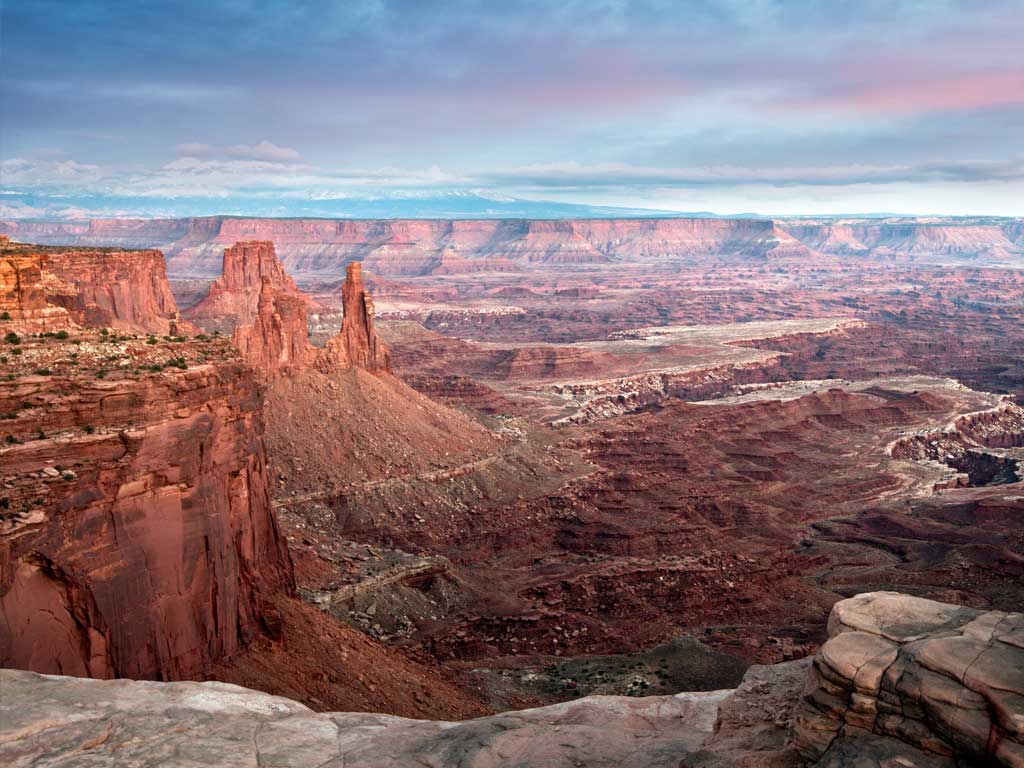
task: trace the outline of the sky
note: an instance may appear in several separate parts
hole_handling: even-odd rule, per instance
[[[0,218],[215,214],[298,215],[416,214],[416,210],[474,214],[521,208],[558,215],[627,210],[804,215],[873,213],[1024,216],[1024,0],[674,0],[334,0],[175,0],[0,0]]]

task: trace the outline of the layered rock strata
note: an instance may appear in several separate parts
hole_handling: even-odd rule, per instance
[[[796,720],[793,741],[803,756],[819,765],[896,765],[945,766],[968,764],[1015,767],[1024,766],[1024,614],[977,610],[889,592],[868,593],[836,604],[829,620],[830,639],[815,657],[812,679]]]
[[[260,392],[249,370],[225,342],[212,342],[194,350],[190,344],[140,345],[127,361],[178,354],[168,366],[156,364],[140,374],[124,367],[104,378],[85,368],[95,340],[72,338],[75,365],[40,375],[23,375],[0,383],[0,411],[7,413],[4,430],[9,436],[0,451],[0,665],[77,676],[165,679],[202,678],[213,662],[236,652],[260,627],[264,595],[292,590],[291,560],[272,513],[268,491]],[[104,343],[96,359],[106,361],[123,346]],[[24,357],[46,352],[29,348]]]
[[[354,366],[373,372],[386,373],[391,371],[390,351],[378,336],[374,326],[374,304],[362,281],[360,263],[352,263],[347,266],[345,283],[342,289],[344,313],[343,325],[339,333],[331,339],[317,357],[316,368],[325,373],[342,368]]]
[[[238,240],[274,240],[292,274],[326,277],[334,274],[349,261],[364,261],[375,275],[412,275],[473,273],[481,270],[516,271],[533,264],[598,264],[614,261],[692,260],[697,257],[759,262],[811,258],[820,253],[884,260],[895,257],[1019,262],[1024,251],[1021,220],[996,218],[799,220],[669,218],[655,219],[573,219],[559,220],[271,219],[209,217],[165,220],[98,219],[79,222],[0,222],[0,231],[20,239],[46,242],[162,248],[170,255],[172,270],[178,276],[216,275],[220,250]]]
[[[205,297],[187,310],[188,318],[211,330],[231,330],[237,325],[254,323],[260,314],[261,296],[266,281],[277,297],[289,297],[293,304],[302,304],[304,312],[319,305],[300,291],[277,257],[273,241],[242,241],[224,249],[221,275],[211,284]]]
[[[181,320],[168,283],[163,255],[155,250],[138,251],[92,250],[22,245],[0,247],[0,308],[17,332],[44,332],[65,329],[75,325],[105,326],[118,329],[175,335],[194,331],[190,324]]]

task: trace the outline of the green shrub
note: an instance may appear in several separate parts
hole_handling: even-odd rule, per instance
[[[69,338],[69,333],[65,330],[60,330],[55,334],[55,338],[61,340],[65,340]]]
[[[12,332],[8,332],[4,338],[7,344],[17,345],[21,343],[21,338],[16,333]]]

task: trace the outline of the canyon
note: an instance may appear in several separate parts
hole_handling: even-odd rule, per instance
[[[0,221],[0,234],[28,242],[76,245],[107,245],[131,248],[158,248],[166,254],[170,273],[180,277],[214,276],[219,272],[221,251],[237,241],[260,240],[275,242],[288,272],[303,280],[336,276],[347,261],[363,261],[368,271],[381,276],[414,276],[518,271],[536,264],[593,264],[670,259],[788,260],[805,258],[813,254],[850,255],[886,262],[903,257],[926,263],[1019,264],[1024,256],[1024,239],[1019,219],[952,218],[830,219],[569,219],[565,220],[521,219],[261,219],[240,217],[209,217],[176,219],[96,219],[62,222]]]
[[[1015,668],[1024,580],[1024,231],[1016,220],[741,220],[401,221],[214,219],[3,224],[0,251],[0,440],[1,665],[74,677],[221,681],[154,688],[142,683],[95,684],[4,672],[19,696],[97,697],[96,717],[68,732],[68,751],[110,728],[152,729],[145,755],[180,744],[158,719],[163,695],[208,724],[194,696],[210,698],[241,730],[268,734],[256,761],[280,750],[358,764],[401,764],[412,751],[489,763],[498,754],[520,754],[525,764],[854,765],[863,757],[947,766],[957,759],[1020,765]],[[992,661],[972,683],[950,659],[947,644]],[[29,710],[8,754],[27,763],[38,753]],[[351,753],[289,735],[303,730],[351,733]],[[116,696],[136,703],[138,721],[124,721]],[[906,672],[901,678],[864,674],[892,663]],[[616,749],[626,736],[643,746],[630,758]]]

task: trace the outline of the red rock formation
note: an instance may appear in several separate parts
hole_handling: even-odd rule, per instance
[[[55,285],[45,286],[43,280],[43,258],[37,254],[0,254],[0,314],[4,319],[0,320],[0,326],[5,332],[31,333],[46,332],[71,328],[75,325],[68,311],[63,307],[52,304],[47,299],[47,287],[53,289]]]
[[[374,329],[374,307],[372,299],[363,286],[360,263],[354,262],[347,266],[346,281],[342,289],[344,313],[343,325],[339,333],[331,339],[317,357],[316,366],[321,372],[328,373],[338,369],[355,366],[373,372],[391,372],[390,353]]]
[[[281,293],[276,290],[270,276],[263,275],[255,319],[252,324],[238,325],[231,340],[262,379],[271,379],[282,374],[294,373],[303,368],[311,361],[314,350],[309,341],[306,310],[306,303],[302,298],[290,293]]]
[[[237,242],[224,250],[221,276],[210,286],[207,296],[187,311],[189,318],[211,329],[226,330],[240,324],[251,324],[257,317],[263,280],[268,280],[276,296],[290,296],[310,307],[318,306],[300,291],[277,257],[273,242],[265,241]]]
[[[291,274],[321,278],[336,274],[342,264],[355,260],[364,262],[374,274],[387,276],[468,273],[482,269],[506,271],[521,269],[523,264],[628,262],[688,260],[711,257],[743,261],[785,258],[813,258],[818,252],[886,259],[896,256],[941,261],[981,258],[998,262],[1020,261],[1024,253],[1024,226],[1019,219],[988,219],[785,220],[672,218],[660,219],[581,219],[554,221],[513,219],[477,220],[333,220],[214,218],[166,220],[93,220],[89,222],[0,222],[0,231],[22,239],[67,243],[159,247],[169,254],[173,274],[184,277],[216,274],[218,250],[240,239],[274,240]]]
[[[180,319],[167,279],[163,255],[158,251],[133,251],[56,249],[27,245],[9,246],[0,253],[0,310],[7,312],[19,330],[31,332],[47,331],[70,327],[75,324],[107,327],[161,334],[176,334],[192,331],[192,327]]]
[[[79,362],[52,376],[25,375],[0,383],[0,411],[13,413],[3,430],[13,437],[0,451],[0,666],[83,676],[176,679],[203,677],[214,662],[238,651],[259,628],[265,596],[292,589],[291,561],[269,504],[260,391],[248,369],[224,341],[144,346],[136,351],[99,343],[99,336],[88,335],[73,349]],[[102,380],[86,368],[118,351],[138,364],[148,356],[180,355],[180,363],[139,377],[129,365]],[[54,340],[38,339],[40,352],[53,348]],[[85,360],[94,345],[102,348],[93,361]]]

